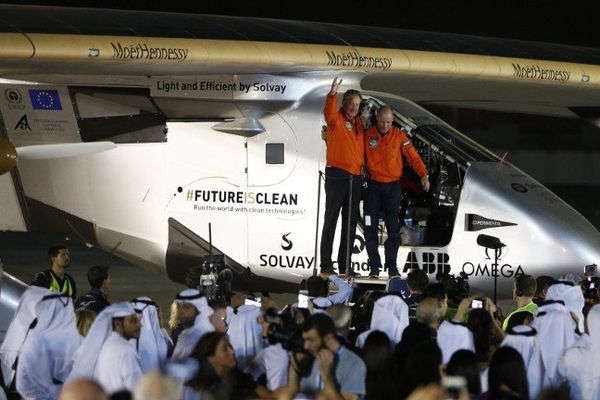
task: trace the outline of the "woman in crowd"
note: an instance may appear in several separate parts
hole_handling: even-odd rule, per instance
[[[529,400],[529,385],[523,360],[519,352],[508,346],[498,348],[491,358],[488,377],[488,391],[477,397],[476,400]]]
[[[376,330],[369,334],[362,350],[362,357],[367,368],[366,381],[366,400],[373,400],[380,399],[383,400],[396,398],[395,391],[395,387],[393,355],[393,346],[388,337],[385,333]]]
[[[184,390],[184,400],[199,400],[205,398],[249,399],[255,397],[267,397],[271,394],[263,387],[257,385],[251,375],[242,372],[237,366],[234,351],[225,333],[215,331],[202,336],[190,356],[199,362],[199,370],[195,377],[188,382]]]
[[[446,367],[446,375],[451,376],[460,376],[465,378],[467,383],[467,389],[472,399],[481,394],[481,382],[479,364],[476,354],[468,350],[459,350],[453,354],[449,362]]]

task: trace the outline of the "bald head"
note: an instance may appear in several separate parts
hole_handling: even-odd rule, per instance
[[[442,317],[442,309],[438,300],[434,298],[423,298],[420,302],[417,308],[416,313],[416,317],[418,321],[433,328],[437,330]]]
[[[387,106],[383,106],[378,109],[377,114],[377,129],[381,135],[385,134],[389,131],[392,126],[393,120],[393,113],[391,108]]]
[[[65,385],[60,393],[59,400],[108,400],[108,397],[100,385],[92,379],[77,379]]]
[[[141,378],[134,392],[134,400],[180,400],[181,384],[176,379],[166,375],[156,370],[149,372]]]

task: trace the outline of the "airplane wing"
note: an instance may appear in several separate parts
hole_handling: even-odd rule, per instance
[[[355,71],[363,73],[360,85],[364,90],[382,91],[403,96],[417,102],[567,117],[573,117],[600,104],[600,50],[560,45],[371,27],[337,25],[322,23],[148,12],[1,5],[0,36],[0,75],[6,79],[52,83],[85,84],[101,79],[104,84],[147,85],[150,77],[222,74],[322,72],[329,76],[335,71]]]

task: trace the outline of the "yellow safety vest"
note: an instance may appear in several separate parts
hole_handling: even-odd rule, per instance
[[[51,284],[49,288],[51,292],[67,294],[67,295],[72,296],[73,294],[73,289],[71,285],[70,280],[67,275],[65,275],[64,284],[64,285],[61,290],[61,288],[58,281],[56,279],[54,275],[55,274],[50,273],[51,277]]]

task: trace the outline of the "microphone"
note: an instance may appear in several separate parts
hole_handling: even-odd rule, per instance
[[[483,247],[496,250],[506,246],[500,241],[500,239],[499,238],[492,236],[483,234],[479,234],[477,238],[477,244]]]

